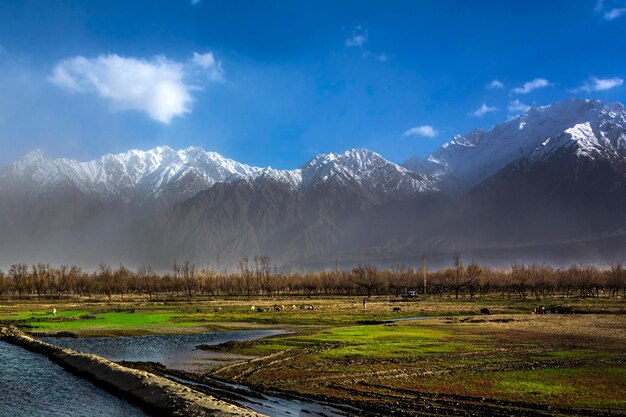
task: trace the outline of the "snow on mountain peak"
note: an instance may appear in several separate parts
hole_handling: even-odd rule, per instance
[[[579,155],[590,155],[599,152],[614,151],[624,147],[623,131],[626,126],[626,111],[621,103],[606,103],[595,100],[572,99],[545,106],[533,107],[524,114],[514,119],[496,126],[491,131],[475,130],[463,135],[457,135],[428,157],[429,161],[439,164],[442,168],[439,172],[445,171],[461,184],[461,188],[472,187],[517,159],[528,156],[536,150],[534,157],[546,157],[548,150],[554,151],[560,146],[568,146],[572,143],[548,139],[563,135],[579,147]],[[439,175],[440,180],[445,181],[446,175]]]
[[[303,186],[313,186],[330,181],[346,184],[350,183],[359,184],[370,192],[378,193],[401,192],[432,191],[436,189],[428,179],[411,174],[407,169],[385,159],[377,153],[361,148],[348,150],[340,154],[332,153],[318,155],[301,168]]]
[[[548,106],[534,107],[523,115],[499,125],[488,131],[479,129],[454,137],[426,159],[415,158],[400,166],[385,159],[380,154],[361,148],[348,150],[342,153],[319,154],[299,168],[290,170],[256,167],[240,163],[194,146],[178,150],[165,146],[158,146],[148,151],[132,150],[117,154],[108,154],[86,163],[68,159],[50,159],[40,149],[31,152],[0,172],[0,189],[14,188],[20,192],[32,192],[52,186],[68,186],[77,188],[86,194],[104,200],[114,200],[151,202],[157,199],[172,203],[185,200],[219,182],[242,180],[259,182],[267,179],[287,184],[294,189],[302,189],[328,183],[359,187],[375,195],[390,193],[409,193],[441,189],[462,190],[477,184],[512,162],[525,157],[546,158],[556,151],[574,146],[579,157],[611,156],[626,157],[626,111],[621,104],[587,100],[568,100]]]
[[[287,170],[253,167],[224,157],[218,153],[205,151],[199,147],[189,147],[178,151],[165,146],[159,146],[146,151],[132,150],[117,154],[107,154],[95,160],[84,162],[64,158],[50,159],[40,151],[33,151],[3,170],[0,176],[0,189],[10,187],[20,192],[36,192],[49,186],[63,185],[77,188],[84,193],[104,201],[113,200],[148,202],[157,199],[170,203],[182,201],[210,187],[215,183],[242,180],[256,182],[268,180],[284,183],[295,190],[330,182],[346,184],[357,184],[372,192],[404,192],[427,191],[435,189],[429,181],[385,159],[377,153],[364,149],[354,149],[341,153],[319,154],[299,169]]]
[[[197,146],[175,151],[166,146],[160,146],[147,151],[133,150],[117,154],[107,154],[95,160],[84,162],[63,158],[55,159],[48,158],[40,151],[33,151],[11,165],[2,172],[1,181],[3,188],[9,183],[27,189],[35,189],[53,185],[68,185],[76,187],[86,194],[103,199],[142,200],[161,196],[167,191],[166,199],[173,202],[186,199],[218,182],[224,181],[234,176],[241,177],[260,169],[236,162],[213,152],[206,152]]]
[[[36,149],[26,154],[22,159],[22,160],[27,161],[39,161],[43,160],[48,159],[41,149]]]

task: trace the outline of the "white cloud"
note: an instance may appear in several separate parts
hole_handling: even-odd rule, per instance
[[[368,40],[368,33],[361,25],[354,27],[353,31],[352,36],[345,40],[345,47],[362,47]]]
[[[210,52],[205,53],[201,54],[194,52],[191,61],[192,63],[206,71],[207,74],[212,81],[222,81],[224,77],[224,72],[221,63],[215,59],[214,55]]]
[[[201,2],[201,0],[192,0],[190,1],[191,5],[195,5],[193,6],[200,4]]]
[[[623,0],[607,0],[609,1],[598,0],[594,9],[596,13],[602,14],[602,16],[605,20],[610,21],[618,18],[625,14],[626,14],[626,2]]]
[[[346,39],[344,43],[346,47],[352,47],[361,48],[362,51],[361,56],[364,59],[372,58],[381,62],[385,62],[389,60],[389,56],[384,53],[379,53],[368,50],[365,49],[365,44],[368,43],[368,32],[364,27],[359,25],[355,27],[352,32],[352,36]]]
[[[422,136],[431,138],[437,136],[438,131],[431,126],[427,125],[423,125],[421,126],[412,128],[404,132],[402,136]]]
[[[486,89],[502,89],[504,88],[504,84],[498,80],[496,79],[495,79],[485,86]]]
[[[522,94],[527,94],[537,89],[548,87],[550,84],[548,80],[541,78],[537,78],[533,80],[528,82],[527,82],[521,87],[514,88],[512,91],[513,93]]]
[[[382,53],[380,54],[374,53],[370,51],[363,51],[362,56],[362,58],[373,58],[381,62],[386,62],[389,58],[387,54]]]
[[[583,83],[580,87],[574,89],[568,90],[574,93],[583,91],[586,92],[591,92],[604,91],[609,90],[622,85],[624,81],[622,78],[616,77],[612,78],[602,79],[595,77],[591,77]]]
[[[594,9],[595,12],[601,12],[603,10],[604,6],[604,1],[602,0],[598,0]]]
[[[92,93],[108,101],[114,110],[135,110],[144,112],[151,118],[167,125],[175,116],[180,116],[191,111],[193,100],[191,91],[198,88],[187,81],[191,74],[191,69],[199,67],[208,74],[210,80],[216,81],[218,76],[223,77],[221,65],[209,52],[208,54],[195,54],[187,64],[169,60],[161,55],[150,60],[131,57],[123,57],[115,54],[103,55],[93,58],[78,56],[66,59],[57,64],[48,78],[52,83],[63,89],[77,93]]]
[[[354,35],[350,38],[346,39],[345,44],[346,46],[351,47],[360,47],[366,43],[367,41],[367,36],[365,35]]]
[[[615,8],[604,13],[604,19],[607,20],[613,20],[621,16],[626,13],[626,8]]]
[[[508,108],[508,112],[511,113],[524,113],[531,109],[531,106],[528,105],[523,103],[518,100],[514,100],[509,103]]]
[[[496,107],[492,107],[488,106],[485,102],[479,108],[472,113],[473,115],[477,117],[481,117],[490,112],[493,112],[498,110],[498,108]]]

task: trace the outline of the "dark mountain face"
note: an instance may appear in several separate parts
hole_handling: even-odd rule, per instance
[[[372,256],[384,258],[384,253],[376,254],[387,244],[397,245],[419,233],[433,233],[432,227],[450,205],[449,200],[439,193],[418,194],[406,200],[388,200],[381,202],[355,184],[326,183],[303,191],[294,190],[279,182],[268,180],[254,183],[243,181],[230,184],[219,184],[139,225],[135,232],[153,242],[158,242],[151,253],[143,255],[153,258],[190,258],[207,262],[215,261],[219,257],[224,262],[232,264],[242,256],[253,256],[260,253],[267,254],[282,264],[297,265],[301,263],[326,264],[337,261],[347,262]],[[398,222],[398,216],[402,216],[406,222]]]
[[[77,263],[89,267],[101,262],[123,262],[133,266],[149,263],[165,269],[173,259],[215,263],[218,257],[223,266],[233,266],[243,256],[267,255],[284,268],[316,268],[357,263],[414,264],[424,255],[432,266],[447,264],[453,252],[460,251],[473,261],[502,265],[516,260],[558,263],[589,262],[604,264],[622,260],[626,249],[626,112],[621,104],[574,100],[530,110],[526,115],[488,130],[456,137],[427,159],[413,158],[401,167],[368,150],[358,149],[339,154],[319,155],[298,169],[285,170],[251,167],[196,148],[177,151],[165,148],[106,156],[87,163],[61,159],[55,161],[36,151],[0,172],[0,263],[33,262]]]
[[[498,237],[513,242],[540,242],[587,238],[616,233],[626,226],[626,159],[613,159],[580,157],[569,149],[551,155],[546,160],[536,161],[526,158],[511,164],[470,191],[464,198],[469,218],[474,218],[474,232],[487,240]],[[490,224],[490,228],[483,228],[483,224]]]

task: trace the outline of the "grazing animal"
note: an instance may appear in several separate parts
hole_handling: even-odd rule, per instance
[[[282,311],[280,307],[276,307],[273,309],[277,312],[278,312]]]
[[[487,308],[481,308],[480,310],[480,314],[483,315],[483,314],[486,315],[490,315],[491,313],[489,309]]]
[[[257,312],[265,312],[266,310],[264,308],[258,307],[257,310]]]
[[[255,311],[256,309],[257,308],[253,305],[252,307],[251,305],[251,311]]]
[[[53,308],[52,312],[55,317],[56,315],[56,311],[57,313],[56,308]]]
[[[298,308],[297,307],[296,305],[292,305],[292,309],[294,310]]]
[[[215,307],[215,312],[218,312],[222,310],[222,308],[221,307],[217,307],[216,309]]]
[[[402,310],[401,309],[400,307],[393,307],[393,312],[397,312]]]

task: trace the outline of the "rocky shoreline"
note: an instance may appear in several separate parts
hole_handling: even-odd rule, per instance
[[[86,354],[63,348],[37,340],[12,327],[0,327],[0,339],[26,349],[33,352],[46,355],[49,359],[71,372],[78,375],[110,392],[136,404],[151,414],[162,416],[188,416],[192,417],[209,416],[234,416],[259,417],[263,415],[242,408],[218,399],[162,377],[140,370],[128,368],[116,363],[92,354]]]

